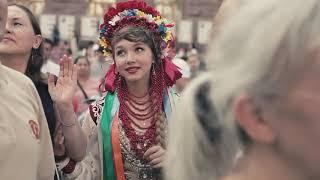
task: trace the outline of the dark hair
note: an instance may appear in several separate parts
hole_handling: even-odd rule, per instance
[[[82,58],[86,60],[86,61],[90,66],[90,62],[87,57],[83,56],[79,56],[74,60],[74,64],[78,64],[76,63],[80,60],[78,59],[82,59]]]
[[[142,42],[148,45],[152,51],[154,58],[156,64],[159,65],[160,63],[161,52],[160,45],[158,42],[161,42],[156,37],[154,33],[148,29],[147,29],[143,27],[134,26],[131,26],[124,28],[116,32],[111,41],[113,58],[115,53],[113,48],[116,43],[124,39],[129,41],[132,42]]]
[[[218,119],[217,112],[216,114],[216,109],[211,101],[208,97],[209,97],[209,92],[211,88],[210,84],[206,82],[206,83],[200,85],[199,88],[196,93],[196,112],[195,112],[200,124],[204,130],[204,132],[209,141],[213,144],[220,143],[222,131],[221,133],[221,125],[217,123],[213,123],[212,119]],[[239,136],[242,143],[247,146],[251,144],[252,142],[250,138],[244,130],[238,125],[237,126],[237,132]]]
[[[52,40],[48,39],[49,38],[44,38],[43,41],[45,43],[47,43],[51,45],[51,47],[54,45]]]
[[[93,41],[89,41],[87,45],[87,49],[88,48],[92,47],[95,43]]]
[[[218,118],[215,107],[214,106],[212,101],[208,98],[210,89],[211,89],[211,85],[210,84],[206,82],[206,83],[200,85],[199,88],[196,93],[196,108],[195,106],[196,111],[196,115],[200,123],[200,124],[204,130],[204,132],[208,139],[211,143],[218,143],[220,139],[221,135],[221,129],[219,124],[215,124],[210,120],[214,119],[218,119]]]
[[[67,51],[67,52],[70,57],[73,53],[71,48],[68,48]]]
[[[43,80],[41,74],[41,68],[43,64],[44,60],[43,55],[43,43],[41,43],[39,47],[36,49],[32,48],[31,50],[31,54],[28,60],[26,72],[25,73],[35,84]],[[14,4],[10,4],[7,6],[15,6],[19,8],[24,11],[27,15],[31,23],[35,35],[42,35],[41,31],[40,26],[36,18],[30,10],[26,7],[22,5],[16,4],[12,3]]]

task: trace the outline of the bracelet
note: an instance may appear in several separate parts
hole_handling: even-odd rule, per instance
[[[61,120],[60,119],[61,124],[65,127],[71,127],[76,125],[76,119],[73,123],[69,124],[66,124]]]
[[[62,167],[62,171],[66,174],[69,174],[73,172],[75,168],[76,164],[76,161],[75,161],[71,159],[70,159],[67,165],[63,168]]]

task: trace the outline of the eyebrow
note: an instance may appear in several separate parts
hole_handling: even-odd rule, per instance
[[[13,21],[18,21],[18,20],[22,21],[22,18],[20,17],[15,17],[13,18],[8,18],[8,20]]]
[[[136,46],[144,46],[145,44],[141,42],[137,42],[133,45]]]
[[[115,50],[119,49],[123,49],[123,46],[119,45],[121,46],[116,46]]]
[[[137,42],[133,45],[134,47],[139,46],[144,46],[147,45],[141,42]],[[116,45],[115,50],[119,49],[123,49],[124,47],[121,45],[118,46],[117,47]]]

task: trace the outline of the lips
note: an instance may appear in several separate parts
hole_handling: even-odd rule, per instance
[[[4,36],[2,40],[3,41],[11,41],[15,42],[16,41],[12,38],[7,36]]]
[[[125,69],[128,73],[133,74],[137,72],[140,68],[138,67],[130,67]]]

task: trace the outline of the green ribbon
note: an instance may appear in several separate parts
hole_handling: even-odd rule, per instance
[[[102,115],[101,120],[101,130],[102,134],[103,150],[103,180],[116,180],[116,174],[115,176],[113,157],[112,151],[111,134],[111,128],[112,128],[111,124],[112,120],[111,113],[113,105],[115,94],[110,93],[108,92],[106,96]]]

